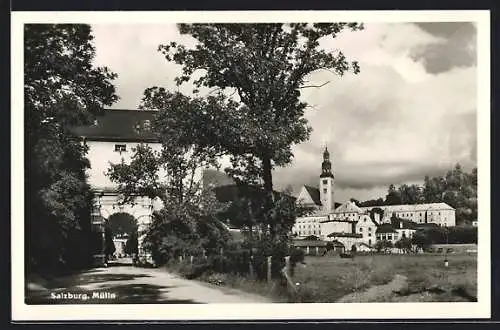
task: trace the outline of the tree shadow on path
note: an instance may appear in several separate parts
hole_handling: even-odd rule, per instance
[[[70,299],[66,298],[57,299],[53,299],[48,292],[41,295],[31,297],[26,299],[26,304],[31,304],[35,305],[44,304],[129,304],[191,304],[200,303],[193,300],[187,299],[181,299],[169,298],[167,294],[169,288],[174,288],[171,286],[163,286],[147,284],[123,284],[125,285],[111,286],[103,285],[97,289],[90,292],[82,290],[75,290],[73,294],[83,293],[87,295],[87,299]],[[99,296],[93,296],[95,292]]]

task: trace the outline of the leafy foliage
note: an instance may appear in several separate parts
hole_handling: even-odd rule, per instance
[[[432,244],[477,244],[477,227],[435,227],[433,228],[428,228],[417,231],[414,236],[419,236],[414,240],[414,244],[418,245],[421,247],[428,246]]]
[[[196,181],[196,172],[202,167],[213,162],[212,156],[203,150],[195,150],[196,147],[181,146],[173,140],[162,138],[162,147],[160,151],[153,150],[151,146],[142,144],[133,149],[133,154],[129,163],[111,164],[107,174],[113,182],[118,183],[118,189],[122,195],[122,203],[128,202],[133,203],[136,196],[146,196],[152,199],[159,199],[163,204],[162,209],[154,213],[152,221],[145,234],[144,248],[150,251],[156,264],[162,264],[177,256],[184,255],[201,255],[204,249],[207,254],[215,253],[230,240],[230,235],[216,216],[224,207],[210,192],[201,190],[200,182]],[[153,129],[158,129],[153,120]],[[158,117],[163,116],[160,111]]]
[[[26,184],[26,257],[28,273],[35,270],[54,270],[63,267],[78,267],[90,261],[91,254],[89,208],[92,196],[85,180],[85,169],[90,165],[84,156],[87,150],[71,132],[72,126],[90,123],[94,115],[103,111],[103,107],[113,104],[117,99],[112,81],[116,76],[105,68],[92,66],[95,54],[90,27],[78,24],[67,25],[28,24],[24,28],[24,104],[27,159]]]
[[[392,242],[387,240],[377,240],[377,241],[374,246],[377,251],[378,252],[383,251],[385,252],[389,250],[394,246]]]
[[[194,136],[199,145],[231,156],[232,168],[229,172],[235,177],[262,181],[266,197],[266,209],[272,208],[273,196],[272,169],[276,166],[286,165],[292,160],[291,145],[306,141],[311,131],[303,114],[308,105],[300,100],[300,89],[305,87],[306,76],[318,70],[329,70],[341,76],[350,69],[357,73],[359,68],[356,62],[349,63],[342,52],[328,52],[319,48],[321,38],[334,37],[344,29],[360,30],[361,25],[354,23],[312,24],[179,24],[179,31],[196,39],[197,45],[190,49],[174,42],[158,47],[166,59],[182,65],[182,73],[176,80],[178,86],[197,77],[193,82],[195,87],[215,88],[220,93],[202,98],[175,97],[160,88],[153,88],[146,91],[146,102],[147,106],[158,105],[155,101],[173,99],[180,99],[189,105],[177,111],[187,114],[187,123],[180,130],[178,119],[170,122],[176,124],[176,129],[190,135],[189,143]],[[277,235],[275,223],[270,219],[268,228],[272,236]],[[238,96],[234,99],[226,96],[231,91]],[[164,128],[168,131],[168,120],[164,120]],[[165,113],[172,116],[180,116],[176,114]],[[186,137],[182,133],[180,139]]]
[[[477,220],[477,168],[472,169],[471,173],[465,173],[460,165],[456,164],[453,169],[449,170],[444,176],[431,177],[427,176],[424,179],[424,186],[414,184],[410,185],[404,184],[398,187],[392,184],[388,187],[388,191],[385,200],[381,198],[358,203],[361,207],[406,204],[433,203],[444,202],[456,209],[456,216],[457,224],[471,224],[472,221]]]
[[[132,231],[134,232],[131,232],[125,244],[124,250],[124,254],[125,253],[129,255],[136,254],[138,253],[138,232],[136,231]]]
[[[113,233],[109,227],[105,227],[105,248],[104,252],[106,256],[108,256],[113,255],[116,250],[116,248],[113,239]]]
[[[411,239],[412,243],[413,244],[417,246],[419,248],[425,250],[423,251],[427,250],[431,243],[430,239],[429,239],[428,235],[424,234],[426,233],[422,231],[418,231],[416,232],[415,232]]]
[[[204,194],[190,181],[194,169],[217,164],[217,156],[228,155],[232,166],[226,170],[235,180],[242,193],[223,216],[237,219],[250,236],[249,244],[255,244],[262,253],[279,254],[287,250],[289,233],[300,210],[290,198],[273,192],[272,173],[273,167],[287,165],[292,160],[291,145],[306,141],[311,130],[303,114],[308,105],[300,100],[300,88],[313,87],[305,85],[307,76],[318,70],[329,70],[341,76],[349,70],[360,71],[357,62],[349,63],[341,52],[328,52],[319,48],[321,38],[334,37],[344,29],[358,30],[361,26],[355,23],[326,24],[179,24],[179,31],[196,39],[197,45],[190,49],[174,42],[158,47],[166,59],[181,65],[181,74],[175,79],[178,85],[191,81],[195,88],[215,88],[207,95],[186,96],[178,92],[172,93],[160,87],[152,87],[145,90],[141,108],[158,110],[152,125],[162,143],[162,152],[156,153],[146,147],[138,148],[130,164],[112,165],[109,174],[111,179],[119,184],[125,198],[134,194],[160,197],[165,206],[161,212],[156,213],[147,239],[156,255],[168,259],[184,250],[193,253],[201,248],[211,250],[219,248],[223,242],[216,227],[218,210],[198,209],[199,203],[191,197]],[[215,237],[205,242],[202,230]],[[160,179],[156,176],[159,170],[164,170],[167,174]],[[200,228],[202,222],[207,228]],[[259,237],[252,237],[255,231]]]
[[[410,238],[404,237],[403,237],[394,244],[394,247],[404,251],[406,253],[407,253],[411,252],[412,246],[412,242]]]
[[[107,226],[110,230],[114,236],[127,234],[129,235],[137,231],[138,227],[137,221],[134,217],[127,213],[116,213],[111,215],[107,221]]]

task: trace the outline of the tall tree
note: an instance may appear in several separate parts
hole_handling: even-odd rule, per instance
[[[205,103],[198,113],[189,112],[188,117],[201,125],[194,132],[201,133],[197,138],[200,143],[232,156],[232,163],[257,172],[267,195],[267,209],[271,209],[274,201],[272,174],[273,167],[288,164],[292,158],[291,146],[304,141],[308,138],[311,130],[304,115],[307,104],[300,99],[300,89],[308,87],[321,87],[306,84],[306,78],[312,73],[319,70],[327,70],[340,75],[351,69],[357,74],[359,68],[356,62],[349,63],[343,53],[325,51],[319,47],[321,38],[334,38],[345,29],[357,30],[362,27],[356,23],[312,24],[296,23],[292,24],[180,24],[179,29],[181,34],[193,36],[197,42],[196,46],[190,49],[174,42],[158,47],[168,61],[173,61],[182,66],[182,74],[175,79],[179,85],[198,77],[193,83],[197,87],[218,88],[221,92],[216,96],[204,100],[196,99],[193,104]],[[267,219],[271,236],[276,236],[277,219],[270,212]],[[228,99],[222,91],[234,91],[236,101]],[[160,89],[150,89],[148,98],[155,98]]]
[[[388,189],[388,194],[386,195],[385,202],[386,205],[395,205],[402,204],[401,194],[399,190],[397,189],[396,189],[395,185],[391,184]]]
[[[414,184],[410,185],[404,184],[398,188],[399,194],[401,197],[401,203],[404,204],[414,204],[423,203],[424,201],[424,197],[422,188],[418,185]]]
[[[118,183],[118,190],[122,195],[122,203],[133,202],[137,195],[161,200],[163,208],[153,214],[152,222],[145,233],[144,248],[150,251],[156,263],[161,264],[166,262],[175,256],[187,253],[195,254],[204,249],[210,252],[214,252],[225,245],[229,239],[229,234],[222,225],[217,216],[224,206],[219,203],[211,193],[202,189],[201,182],[197,180],[197,176],[202,168],[215,162],[211,152],[185,145],[177,144],[175,140],[171,140],[155,125],[156,120],[153,120],[152,129],[159,132],[158,136],[162,145],[161,151],[155,151],[150,146],[142,144],[133,149],[133,154],[129,163],[122,162],[117,164],[111,164],[107,174],[113,182]],[[162,117],[161,111],[157,116],[157,120]]]
[[[27,24],[24,28],[24,101],[27,160],[26,169],[26,256],[28,272],[35,268],[56,269],[63,264],[82,262],[87,252],[86,245],[90,223],[89,216],[90,191],[85,179],[85,170],[89,165],[85,157],[86,148],[71,132],[71,127],[92,122],[94,115],[101,112],[104,106],[109,106],[117,100],[112,82],[116,76],[105,68],[94,67],[92,63],[95,55],[90,26],[86,25],[65,25]]]

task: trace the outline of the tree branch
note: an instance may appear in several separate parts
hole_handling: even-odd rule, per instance
[[[320,85],[312,85],[302,86],[297,89],[312,88],[320,88],[330,83],[330,81],[328,81]]]

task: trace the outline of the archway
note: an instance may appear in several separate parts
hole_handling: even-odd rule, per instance
[[[124,212],[119,212],[111,215],[109,217],[106,221],[106,227],[108,231],[106,242],[106,247],[107,253],[113,255],[113,259],[121,263],[132,263],[132,256],[138,254],[138,221],[131,214]]]
[[[147,197],[136,196],[130,203],[122,204],[120,202],[119,194],[112,191],[95,191],[94,204],[92,211],[91,218],[93,231],[96,235],[101,243],[97,242],[96,249],[94,256],[96,266],[106,265],[107,261],[106,254],[113,250],[114,243],[109,242],[113,240],[112,230],[108,229],[108,223],[109,219],[113,219],[115,214],[117,214],[116,219],[124,219],[133,217],[137,226],[137,260],[142,264],[153,264],[151,253],[144,248],[144,241],[146,232],[152,218],[153,210],[159,209],[162,205],[152,203],[154,201]],[[121,221],[112,220],[110,223],[118,222],[115,228],[123,228],[117,231],[128,228],[132,221],[128,220],[119,220]]]

